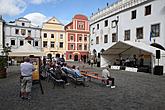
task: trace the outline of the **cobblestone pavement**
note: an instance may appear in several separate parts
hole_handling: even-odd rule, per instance
[[[38,84],[34,85],[32,89],[32,100],[22,100],[19,96],[19,69],[16,65],[8,68],[8,77],[4,79],[0,79],[0,110],[165,110],[165,76],[161,76],[153,75],[145,73],[138,73],[122,71],[117,71],[111,70],[112,75],[115,79],[115,83],[116,87],[115,89],[108,88],[99,81],[95,80],[88,82],[89,87],[77,86],[75,89],[74,84],[71,84],[65,88],[58,86],[56,86],[53,90],[53,86],[51,82],[43,81],[42,79],[42,85],[44,90],[44,94],[42,95]],[[100,73],[102,69],[95,67],[91,68],[89,65],[80,63],[74,63],[74,64],[78,65],[83,69],[88,69],[91,71],[95,71]]]

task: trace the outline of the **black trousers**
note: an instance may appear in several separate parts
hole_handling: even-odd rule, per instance
[[[108,77],[107,81],[107,85],[109,85],[109,81],[112,81],[112,86],[114,86],[114,78]]]

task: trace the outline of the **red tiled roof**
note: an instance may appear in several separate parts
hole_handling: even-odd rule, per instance
[[[85,16],[80,14],[76,14],[78,15],[75,15],[73,19],[79,19],[83,20],[87,20],[89,19]]]
[[[26,40],[33,40],[33,38],[29,36],[24,39]]]

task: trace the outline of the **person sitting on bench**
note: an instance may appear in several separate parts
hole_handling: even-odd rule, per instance
[[[53,76],[57,79],[61,79],[64,80],[66,85],[69,85],[66,75],[63,71],[62,71],[60,66],[56,66],[55,71],[54,69],[55,75]]]
[[[109,70],[108,71],[108,67],[102,70],[102,79],[103,77],[106,81],[107,85],[105,86],[110,87],[111,86],[111,88],[115,88],[114,82],[114,78],[112,78]],[[112,81],[112,83],[110,86],[109,81]]]

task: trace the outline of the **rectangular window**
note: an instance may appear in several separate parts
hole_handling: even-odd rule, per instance
[[[78,46],[78,50],[82,50],[82,45],[81,44]]]
[[[70,36],[70,39],[71,41],[74,40],[74,36]]]
[[[97,24],[97,29],[99,29],[99,24]]]
[[[84,50],[87,50],[87,44],[84,45]]]
[[[51,41],[51,48],[54,48],[55,42]]]
[[[15,29],[15,34],[19,34],[19,29]]]
[[[93,35],[95,32],[95,28],[93,28],[92,31]]]
[[[136,19],[136,10],[135,10],[131,12],[131,19]]]
[[[63,39],[63,34],[60,34],[60,39]]]
[[[79,29],[84,30],[85,29],[85,25],[84,22],[78,22],[78,26],[77,24],[78,28]]]
[[[35,46],[38,46],[38,41],[35,41]]]
[[[43,47],[47,47],[47,41],[43,41]]]
[[[26,30],[25,29],[21,29],[21,34],[24,35],[26,34]]]
[[[79,37],[79,41],[81,42],[82,41],[82,37]]]
[[[106,28],[108,25],[108,20],[105,20],[104,25]]]
[[[99,44],[99,37],[97,35],[96,40],[96,44]]]
[[[145,16],[152,14],[151,13],[151,5],[147,6],[145,8]]]
[[[24,41],[22,40],[20,40],[20,46],[24,45]]]
[[[124,38],[125,42],[127,40],[130,40],[130,30],[125,30],[124,35],[125,35]]]
[[[31,36],[31,30],[28,30],[28,36]]]
[[[72,55],[70,53],[69,55],[69,59],[72,59]]]
[[[63,48],[63,42],[60,42],[60,48]]]
[[[11,39],[11,45],[15,46],[15,40],[13,39]]]
[[[54,34],[51,34],[51,38],[54,38]]]
[[[47,33],[44,33],[44,38],[47,38]]]
[[[136,31],[136,35],[137,39],[143,39],[143,27],[141,28],[137,28]]]
[[[151,25],[151,37],[159,37],[160,35],[160,24],[153,24],[155,25]]]
[[[117,40],[117,38],[116,33],[113,33],[112,36],[112,42],[116,42]]]
[[[104,35],[104,43],[108,43],[108,35]]]
[[[70,46],[71,51],[72,50],[74,49],[74,45],[72,43]]]
[[[85,41],[87,41],[87,37],[85,35],[84,40]]]

